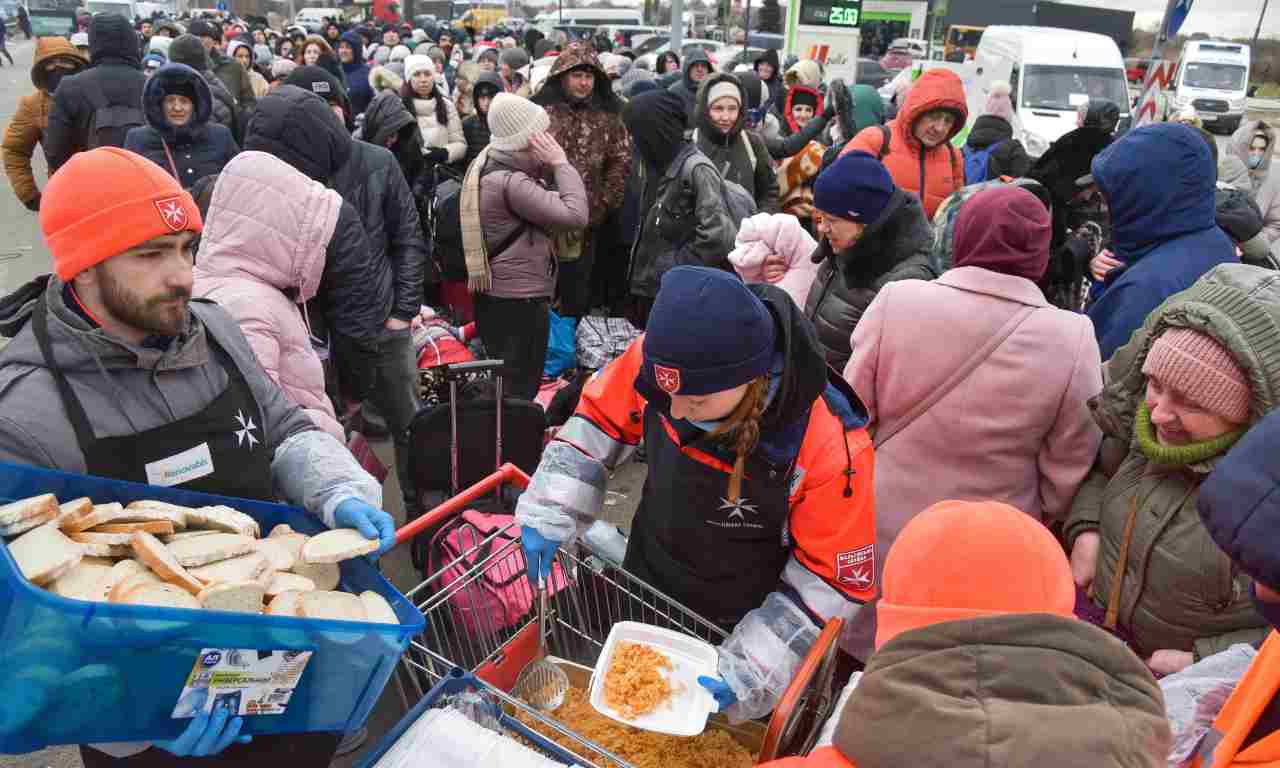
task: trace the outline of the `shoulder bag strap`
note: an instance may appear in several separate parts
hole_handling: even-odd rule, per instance
[[[922,415],[958,386],[1006,340],[1037,308],[1032,306],[1025,306],[1017,312],[994,334],[990,337],[986,344],[972,355],[927,397],[917,403],[915,407],[895,424],[888,428],[877,429],[873,438],[874,446],[877,450]]]
[[[161,135],[161,141],[173,175],[180,185],[182,184],[182,180],[177,168],[172,154],[166,140]]]

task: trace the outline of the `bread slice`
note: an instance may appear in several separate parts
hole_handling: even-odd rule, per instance
[[[311,537],[303,547],[303,560],[309,564],[337,563],[374,552],[380,547],[379,539],[368,539],[358,531],[353,529],[334,529]]]
[[[165,582],[154,572],[147,569],[142,572],[136,573],[123,578],[112,586],[108,593],[108,601],[115,603],[124,602],[124,597],[138,587],[148,584],[164,584]]]
[[[307,578],[314,584],[316,589],[322,591],[333,590],[337,588],[340,582],[341,573],[340,568],[337,564],[311,564],[298,560],[292,569],[292,573]]]
[[[236,534],[218,533],[212,535],[190,538],[173,542],[167,546],[181,564],[188,567],[199,566],[239,556],[254,550],[254,539]]]
[[[299,614],[305,618],[359,621],[368,621],[367,613],[363,602],[358,596],[344,592],[330,591],[314,591],[303,593],[299,601]]]
[[[179,586],[192,594],[198,594],[206,585],[202,580],[194,576],[180,563],[168,548],[151,534],[144,531],[136,531],[131,536],[131,546],[135,555],[164,581]]]
[[[314,582],[306,577],[291,573],[283,572],[276,572],[266,589],[266,593],[269,598],[273,598],[290,591],[299,592],[308,592],[317,590]]]
[[[298,610],[301,597],[303,593],[295,590],[287,590],[273,597],[265,610],[266,614],[288,616],[300,616]]]
[[[262,612],[265,592],[264,587],[256,581],[243,581],[214,584],[204,589],[196,597],[205,609],[257,614]]]
[[[59,528],[64,528],[69,524],[92,513],[94,508],[92,500],[87,497],[81,497],[60,505],[59,511],[55,519]]]
[[[220,533],[219,531],[207,530],[184,530],[176,531],[171,534],[159,536],[160,540],[166,544],[184,539],[193,538],[210,535],[216,535]]]
[[[250,552],[243,555],[192,568],[189,573],[208,584],[259,580],[270,567],[269,562],[263,554],[256,552]]]
[[[63,528],[70,533],[87,531],[105,524],[118,523],[165,522],[173,523],[173,516],[166,511],[141,508],[125,508],[117,503],[95,505],[93,512],[83,517],[64,523]]]
[[[85,532],[74,532],[67,535],[74,541],[84,544],[102,544],[116,546],[129,546],[132,538],[132,532],[115,532],[83,531]]]
[[[52,494],[45,494],[39,496],[31,497],[0,506],[0,528],[8,527],[20,522],[34,518],[44,516],[47,520],[49,513],[55,515],[59,512],[59,507],[56,497]]]
[[[393,608],[383,596],[371,590],[366,590],[359,595],[367,614],[367,620],[377,623],[399,624],[399,620]]]
[[[122,581],[129,577],[145,573],[153,573],[144,564],[135,559],[125,559],[116,562],[113,566],[109,578],[108,591]]]
[[[303,561],[303,548],[310,537],[305,534],[297,533],[292,533],[271,537],[269,540],[286,548],[294,558],[296,564]]]
[[[0,527],[0,536],[10,537],[19,535],[56,519],[59,508],[55,505],[51,510],[43,509],[33,516]]]
[[[50,583],[47,589],[63,597],[94,602],[106,601],[112,582],[110,581],[114,566],[114,562],[108,559],[93,557],[84,557],[64,574]]]
[[[161,582],[144,584],[131,590],[118,601],[125,604],[144,605],[171,608],[201,609],[201,603],[190,593],[175,585]]]
[[[188,518],[189,508],[155,500],[140,500],[129,503],[126,508],[130,510],[141,510],[162,515],[174,524],[175,530],[182,530],[188,527]]]
[[[84,557],[85,548],[69,539],[64,533],[49,522],[31,530],[6,544],[23,576],[33,583],[43,585],[64,574]]]
[[[131,533],[137,531],[144,531],[153,535],[165,535],[174,533],[174,527],[170,520],[160,521],[117,523],[110,523],[97,526],[90,531],[94,533]]]
[[[256,520],[244,513],[229,507],[220,505],[199,508],[188,512],[188,519],[190,527],[195,527],[218,530],[229,533],[233,533],[256,538],[260,535],[260,529]]]
[[[264,555],[276,571],[289,571],[293,566],[297,559],[292,548],[278,539],[273,540],[269,538],[255,541],[256,551]]]
[[[269,533],[268,538],[290,535],[296,532],[287,524],[281,523],[273,527]]]

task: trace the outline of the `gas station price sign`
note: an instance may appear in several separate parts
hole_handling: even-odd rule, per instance
[[[858,27],[861,18],[862,0],[801,0],[799,24],[804,25],[839,27]]]

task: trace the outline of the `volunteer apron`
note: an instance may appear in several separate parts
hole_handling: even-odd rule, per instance
[[[253,442],[236,435],[251,416],[257,424],[263,421],[257,402],[238,367],[206,326],[205,335],[211,355],[228,373],[228,386],[203,410],[182,419],[138,434],[104,438],[95,438],[82,405],[55,362],[48,339],[46,302],[42,297],[35,310],[32,329],[46,365],[51,372],[85,460],[87,474],[149,484],[147,465],[162,461],[194,449],[202,458],[206,455],[214,472],[177,485],[181,488],[240,498],[273,501],[269,454],[262,433]],[[132,757],[116,758],[89,747],[80,747],[84,768],[128,765],[132,768],[195,766],[327,766],[340,739],[340,733],[257,735],[249,745],[236,744],[217,756],[205,758],[178,757],[154,747]],[[197,459],[177,461],[188,466]],[[281,758],[291,758],[294,762],[280,763]]]
[[[686,455],[676,441],[676,431],[654,406],[645,408],[644,435],[649,468],[639,507],[633,521],[623,568],[728,632],[750,610],[760,606],[769,593],[776,590],[791,550],[782,542],[789,515],[789,467],[773,467],[756,452],[747,458],[739,503],[731,506],[727,500],[727,488],[734,455],[710,439],[693,440],[693,446],[723,466],[713,467]],[[692,428],[686,439],[701,433]]]

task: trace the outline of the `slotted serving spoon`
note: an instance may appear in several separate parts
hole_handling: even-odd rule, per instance
[[[569,681],[565,672],[558,666],[546,658],[546,630],[547,592],[544,580],[540,576],[538,592],[538,651],[535,659],[525,666],[518,677],[515,686],[515,692],[517,696],[541,711],[553,711],[562,705],[569,686]]]

